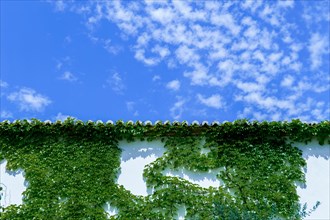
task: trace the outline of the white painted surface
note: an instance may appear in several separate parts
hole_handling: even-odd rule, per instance
[[[118,177],[117,183],[124,186],[126,189],[130,190],[132,194],[144,196],[148,195],[146,184],[143,178],[143,171],[146,165],[154,161],[158,158],[162,156],[165,151],[164,144],[160,141],[154,141],[150,142],[144,141],[136,141],[129,143],[125,141],[121,141],[118,146],[122,149],[121,160],[121,166],[120,164],[121,171]]]
[[[318,200],[322,203],[316,211],[311,214],[306,220],[330,220],[330,214],[329,210],[330,204],[330,163],[329,159],[330,155],[330,145],[319,146],[315,140],[307,145],[300,143],[293,144],[303,150],[303,156],[307,163],[305,171],[306,179],[306,188],[296,187],[302,204],[307,203],[309,211]],[[143,170],[145,166],[163,155],[165,151],[163,143],[159,141],[147,142],[136,141],[131,143],[125,141],[121,141],[118,146],[122,149],[121,162],[121,172],[118,177],[117,183],[122,185],[136,195],[146,196],[149,192],[143,179]],[[1,186],[5,185],[1,202],[2,206],[6,207],[11,204],[22,204],[22,192],[25,190],[23,172],[9,172],[5,170],[6,161],[2,161],[0,165],[0,180]],[[217,187],[222,184],[216,177],[219,169],[213,170],[208,173],[197,173],[181,169],[175,171],[166,169],[164,175],[181,177],[206,188],[210,186]],[[115,215],[118,211],[115,207],[111,207],[109,204],[105,204],[105,209],[109,215]],[[185,206],[180,206],[176,219],[184,219],[185,211]]]
[[[179,177],[187,180],[191,182],[192,183],[197,184],[204,188],[214,187],[218,187],[221,185],[223,185],[220,180],[216,178],[216,175],[220,172],[221,168],[217,169],[211,170],[208,172],[193,172],[183,168],[176,170],[171,170],[167,169],[162,173],[166,176]]]
[[[22,170],[15,171],[7,171],[6,168],[7,162],[8,161],[4,160],[0,162],[0,186],[4,189],[0,192],[1,194],[1,206],[6,207],[12,204],[16,204],[18,205],[22,204],[22,198],[23,198],[22,194],[25,190],[27,186],[24,185],[25,181]]]
[[[304,169],[306,180],[306,187],[297,187],[297,191],[300,198],[300,203],[302,204],[307,203],[307,210],[310,210],[315,205],[317,201],[320,201],[321,203],[318,208],[307,217],[304,219],[309,220],[330,220],[330,159],[329,161],[330,153],[330,145],[328,144],[320,146],[318,142],[314,140],[310,143],[306,144],[302,143],[295,143],[294,146],[296,146],[303,151],[303,158],[307,161],[307,166],[305,170]]]

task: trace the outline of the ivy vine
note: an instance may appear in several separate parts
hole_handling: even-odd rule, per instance
[[[63,122],[42,122],[36,119],[11,122],[5,121],[0,123],[0,160],[7,159],[7,169],[12,171],[23,169],[28,185],[23,195],[23,205],[11,205],[5,208],[1,207],[1,219],[15,220],[36,219],[101,219],[173,219],[181,205],[186,206],[186,219],[231,219],[301,219],[304,214],[300,206],[295,183],[306,181],[302,169],[306,164],[298,147],[291,146],[293,142],[308,142],[316,138],[322,146],[327,140],[330,144],[330,121],[325,121],[314,124],[309,124],[294,120],[290,122],[262,122],[242,120],[231,122],[198,125],[181,122],[148,124],[118,121],[115,123],[85,122],[70,118]],[[120,160],[121,150],[118,146],[118,142],[123,139],[130,141],[139,140],[162,140],[166,151],[164,155],[145,167],[143,175],[148,187],[154,192],[146,196],[136,196],[116,182],[120,169]],[[166,169],[176,170],[181,168],[200,173],[221,168],[217,176],[224,184],[219,187],[203,188],[182,178],[163,175]],[[108,216],[104,209],[106,202],[119,211],[115,216]],[[200,153],[206,148],[207,153]]]

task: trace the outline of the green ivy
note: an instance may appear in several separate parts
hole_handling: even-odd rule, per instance
[[[115,123],[85,122],[70,118],[63,122],[47,123],[34,119],[11,122],[5,121],[0,123],[0,160],[7,159],[7,169],[12,171],[23,169],[28,185],[25,192],[22,205],[12,205],[1,209],[1,219],[19,220],[32,219],[127,219],[173,219],[181,205],[186,206],[186,219],[231,219],[300,219],[305,215],[301,211],[295,183],[306,181],[302,169],[306,164],[299,149],[292,146],[292,142],[308,142],[316,138],[321,145],[330,140],[330,121],[325,121],[315,124],[309,124],[294,120],[290,122],[263,122],[240,120],[218,124],[189,125],[185,122],[147,124],[119,121]],[[164,155],[145,167],[143,175],[148,187],[154,191],[146,197],[134,195],[116,182],[120,169],[120,159],[121,151],[117,142],[124,139],[128,141],[141,140],[163,140],[166,151]],[[217,188],[213,187],[204,188],[178,177],[164,176],[165,169],[183,169],[200,173],[221,168],[217,176],[224,184]],[[107,202],[118,209],[118,215],[108,217],[103,207]],[[206,149],[208,153],[201,153],[202,149]]]

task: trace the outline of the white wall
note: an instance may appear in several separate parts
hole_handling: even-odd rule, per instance
[[[329,206],[330,208],[330,190],[329,192],[330,185],[329,181],[330,177],[330,145],[319,146],[318,142],[314,141],[307,145],[300,143],[293,144],[303,150],[303,156],[307,162],[307,166],[305,172],[307,182],[306,186],[298,186],[297,189],[302,204],[307,203],[308,211],[319,200],[321,204],[316,211],[306,218],[310,220],[321,219],[327,220],[330,219]],[[165,151],[163,143],[159,141],[147,142],[143,142],[137,141],[129,143],[125,141],[121,141],[119,146],[122,150],[121,161],[121,172],[116,182],[122,185],[136,195],[140,195],[145,196],[152,192],[148,190],[142,176],[143,172],[144,166],[152,162],[163,155]],[[2,160],[0,172],[0,184],[6,186],[2,192],[4,197],[0,204],[5,207],[11,204],[22,204],[22,192],[25,190],[23,172],[9,172],[5,170],[6,162]],[[222,184],[216,177],[219,169],[215,169],[208,173],[195,173],[183,169],[176,171],[166,169],[163,173],[169,176],[176,176],[184,178],[203,187],[215,186],[216,187]],[[113,215],[117,213],[116,208],[106,204],[105,208],[109,215]],[[177,219],[184,219],[185,207],[180,207],[178,214]]]
[[[117,183],[123,185],[127,189],[131,191],[135,195],[140,195],[144,196],[148,195],[148,190],[145,183],[143,179],[143,170],[146,165],[154,161],[158,158],[162,156],[165,151],[163,142],[157,141],[150,142],[144,141],[136,141],[129,143],[125,141],[121,141],[118,146],[122,149],[121,160],[121,166],[120,164],[121,172],[118,178]]]
[[[297,187],[297,192],[300,197],[300,201],[302,204],[307,203],[307,210],[309,210],[314,206],[317,201],[320,201],[321,203],[315,212],[311,213],[312,214],[304,219],[313,220],[330,220],[330,160],[329,161],[330,154],[330,144],[320,146],[317,141],[313,141],[307,144],[301,143],[295,143],[294,145],[301,149],[303,152],[303,158],[307,161],[307,166],[305,170],[304,169],[306,180],[306,185],[302,187]]]
[[[5,161],[1,161],[0,166],[0,185],[3,189],[1,192],[1,206],[7,207],[8,206],[12,204],[16,204],[18,205],[22,204],[22,194],[25,190],[26,188],[25,183],[25,179],[23,175],[24,172],[21,170],[15,171],[17,172],[11,171],[7,171],[6,168],[7,161],[3,160]]]

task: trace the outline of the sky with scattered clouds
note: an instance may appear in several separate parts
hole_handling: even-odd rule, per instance
[[[308,122],[330,120],[330,53],[329,42],[330,4],[328,0],[306,1],[155,1],[12,1],[3,0],[1,4],[1,76],[0,84],[1,94],[1,120],[9,120],[37,118],[41,120],[62,120],[69,116],[84,120],[131,120],[210,121],[231,121],[242,118],[253,120],[289,120],[297,118]]]

